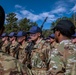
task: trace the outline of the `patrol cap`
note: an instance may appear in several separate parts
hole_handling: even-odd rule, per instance
[[[60,20],[57,24],[53,29],[54,31],[58,30],[64,35],[69,37],[75,33],[75,27],[73,23],[71,21],[67,20]]]
[[[53,38],[54,39],[55,38],[55,34],[51,34],[49,37],[49,38]]]
[[[1,37],[5,37],[9,35],[7,33],[3,33],[1,36]]]
[[[73,35],[71,36],[74,38],[76,38],[76,33]]]
[[[27,34],[27,33],[23,31],[19,31],[16,36],[19,37],[26,36]]]
[[[0,30],[2,28],[4,23],[5,17],[5,13],[3,8],[2,7],[1,5],[0,8]]]
[[[15,32],[11,32],[9,35],[9,37],[17,36],[16,35],[16,33]]]
[[[35,26],[31,27],[28,33],[34,34],[35,33],[40,32],[41,33],[42,32],[40,28],[38,26]]]

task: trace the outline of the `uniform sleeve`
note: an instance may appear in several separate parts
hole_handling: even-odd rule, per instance
[[[23,75],[32,75],[32,73],[30,69],[25,66],[25,65],[21,63],[17,60],[15,59],[14,61],[15,65],[15,69],[11,71],[10,75],[14,75],[12,74],[16,75],[14,74]]]
[[[50,68],[48,72],[49,73],[55,75],[55,74],[60,75],[58,74],[63,75],[63,74],[68,75],[76,75],[76,48],[70,41],[69,43],[67,42],[65,43],[63,43],[59,45],[57,49],[55,49],[50,52],[50,56],[49,56],[51,60],[50,63]]]
[[[0,75],[31,75],[32,74],[30,70],[24,65],[22,64],[16,59],[11,56],[9,56],[9,55],[2,52],[0,52]]]
[[[49,69],[50,58],[49,57],[49,52],[51,51],[51,47],[49,43],[44,43],[42,50],[43,56],[46,63],[47,69]]]
[[[76,75],[76,49],[75,45],[71,44],[70,44],[68,45],[67,45],[64,47],[65,51],[65,57],[66,61],[65,59],[66,63],[65,62],[66,65],[66,70],[65,74],[70,75]]]

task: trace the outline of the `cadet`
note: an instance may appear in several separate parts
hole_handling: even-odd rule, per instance
[[[2,37],[2,41],[3,43],[1,48],[3,52],[7,52],[6,47],[8,46],[9,42],[8,34],[6,33],[4,33],[0,36]]]
[[[30,58],[31,62],[31,65],[30,63],[33,75],[47,75],[47,70],[49,69],[48,66],[49,62],[48,55],[50,49],[50,45],[45,42],[42,38],[41,35],[42,37],[42,32],[40,28],[38,26],[35,26],[31,27],[29,31],[31,39],[35,44],[31,51],[30,57],[31,59]],[[31,46],[30,47],[31,49]]]
[[[55,34],[51,34],[49,37],[50,43],[52,48],[56,49],[58,46],[58,44],[55,39]]]
[[[23,31],[19,31],[17,34],[17,39],[20,45],[17,53],[18,59],[21,63],[25,64],[26,60],[26,56],[25,49],[27,45],[26,38],[27,40],[27,33]]]
[[[16,59],[11,56],[10,56],[6,53],[4,53],[1,49],[0,51],[0,75],[30,75],[29,71],[26,67],[22,67],[24,66],[16,60]],[[0,37],[3,32],[4,28],[3,24],[4,24],[5,17],[5,13],[2,7],[0,5]],[[28,71],[27,72],[27,70],[28,70]]]
[[[15,40],[17,40],[16,35],[16,33],[15,32],[11,32],[9,35],[9,39],[11,43],[10,48],[10,55],[14,57],[14,50],[15,48],[18,44],[19,43]]]
[[[71,21],[66,20],[62,20],[58,22],[57,25],[53,28],[55,29],[53,29],[55,34],[55,38],[56,40],[59,44],[57,49],[52,51],[50,57],[51,55],[51,60],[50,65],[51,63],[50,71],[50,75],[76,75],[76,49],[74,44],[72,43],[70,37],[71,39],[71,37],[75,32],[75,27]]]

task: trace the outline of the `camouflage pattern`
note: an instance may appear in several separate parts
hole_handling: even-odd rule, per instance
[[[50,64],[50,68],[48,72],[50,72],[50,75],[76,75],[76,48],[74,44],[72,44],[71,40],[64,40],[61,42],[60,43],[57,48],[58,49],[52,50],[51,49],[50,56],[51,59]]]
[[[18,42],[16,40],[14,44],[13,42],[10,46],[10,55],[13,56],[14,56],[14,52],[13,54],[14,51],[14,49],[18,44]]]
[[[19,50],[18,59],[21,63],[25,64],[27,57],[26,59],[26,54],[25,49],[28,44],[26,41],[24,44],[20,45]]]
[[[54,41],[51,45],[52,50],[53,49],[57,49],[57,48],[59,44],[58,43]]]
[[[31,53],[31,61],[32,71],[34,75],[47,75],[47,70],[49,69],[48,65],[49,63],[49,59],[48,54],[50,49],[50,45],[47,43],[45,43],[45,41],[41,39],[40,39],[39,43],[34,45],[34,47]]]
[[[13,57],[8,55],[9,54],[3,53],[5,52],[0,51],[0,75],[32,75],[31,71],[17,60]]]
[[[2,51],[5,52],[6,52],[6,48],[9,44],[11,42],[8,41],[7,43],[3,43],[2,47],[1,48]]]

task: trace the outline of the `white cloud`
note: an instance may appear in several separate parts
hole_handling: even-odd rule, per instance
[[[68,14],[69,15],[74,12],[76,12],[76,4],[76,0],[60,0],[56,2],[54,6],[55,6],[54,10],[52,10],[52,13],[56,14],[60,14],[64,16],[64,14]],[[74,6],[71,5],[75,4]],[[57,7],[56,8],[56,6],[57,6]]]
[[[20,13],[24,19],[24,17],[26,17],[31,20],[33,21],[37,21],[39,18],[39,16],[34,14],[27,10],[21,10]]]
[[[70,3],[74,3],[72,2],[76,0],[72,0],[66,1],[67,0],[62,1],[64,0],[60,0],[56,2],[52,5],[55,7],[52,7],[52,9],[50,11],[37,14],[35,14],[35,11],[31,9],[28,10],[24,8],[24,7],[19,5],[15,5],[15,7],[17,11],[14,13],[16,13],[16,17],[20,20],[20,19],[27,18],[34,22],[41,21],[43,21],[47,16],[48,18],[46,22],[47,23],[51,23],[61,17],[62,17],[67,14],[69,15],[73,12],[76,12],[76,5],[74,2],[75,6],[74,7],[70,6],[72,4]],[[69,4],[69,5],[68,6],[68,4]],[[72,7],[72,8],[71,9],[71,7]],[[67,12],[67,10],[68,10],[68,11]]]
[[[22,17],[19,13],[15,12],[16,16],[18,19],[18,20],[22,19]]]
[[[21,8],[23,7],[19,5],[15,5],[15,8]]]
[[[43,20],[43,18],[48,17],[47,23],[48,22],[52,23],[51,22],[51,21],[55,21],[57,18],[57,16],[56,18],[54,14],[50,14],[50,12],[45,12],[38,15],[41,17],[39,18]]]
[[[48,16],[47,22],[51,23],[52,22],[56,20],[58,18],[64,16],[64,14],[70,13],[70,8],[69,10],[68,8],[68,4],[67,6],[66,3],[63,1],[58,1],[58,3],[56,2],[54,6],[55,6],[53,9],[47,12],[40,13],[38,14],[34,14],[32,11],[28,10],[27,10],[23,7],[19,5],[15,5],[15,8],[21,8],[17,10],[16,13],[17,15],[16,16],[19,20],[26,17],[27,18],[34,22],[37,21],[41,20],[42,22],[45,18],[46,17]],[[76,4],[71,10],[72,11],[76,11]],[[32,9],[31,8],[31,10],[32,10]],[[67,10],[68,10],[68,11],[67,12]]]
[[[66,12],[66,8],[67,6],[65,1],[61,0],[57,1],[54,5],[54,7],[51,11],[51,13],[56,14],[60,14]]]
[[[58,13],[56,14],[61,13],[67,12],[65,11],[67,10],[63,7],[58,7],[50,12],[54,13]]]
[[[75,5],[71,10],[72,12],[76,12],[76,3]]]
[[[19,5],[14,6],[17,7],[19,7],[23,9],[19,9],[20,10],[15,12],[16,14],[16,16],[19,20],[26,17],[26,18],[30,19],[30,20],[35,22],[36,21],[41,20],[42,22],[45,18],[46,17],[48,16],[48,21],[46,22],[50,22],[53,21],[57,19],[54,14],[50,14],[50,12],[45,12],[38,14],[34,14],[31,12],[25,9],[24,10],[23,7]]]

